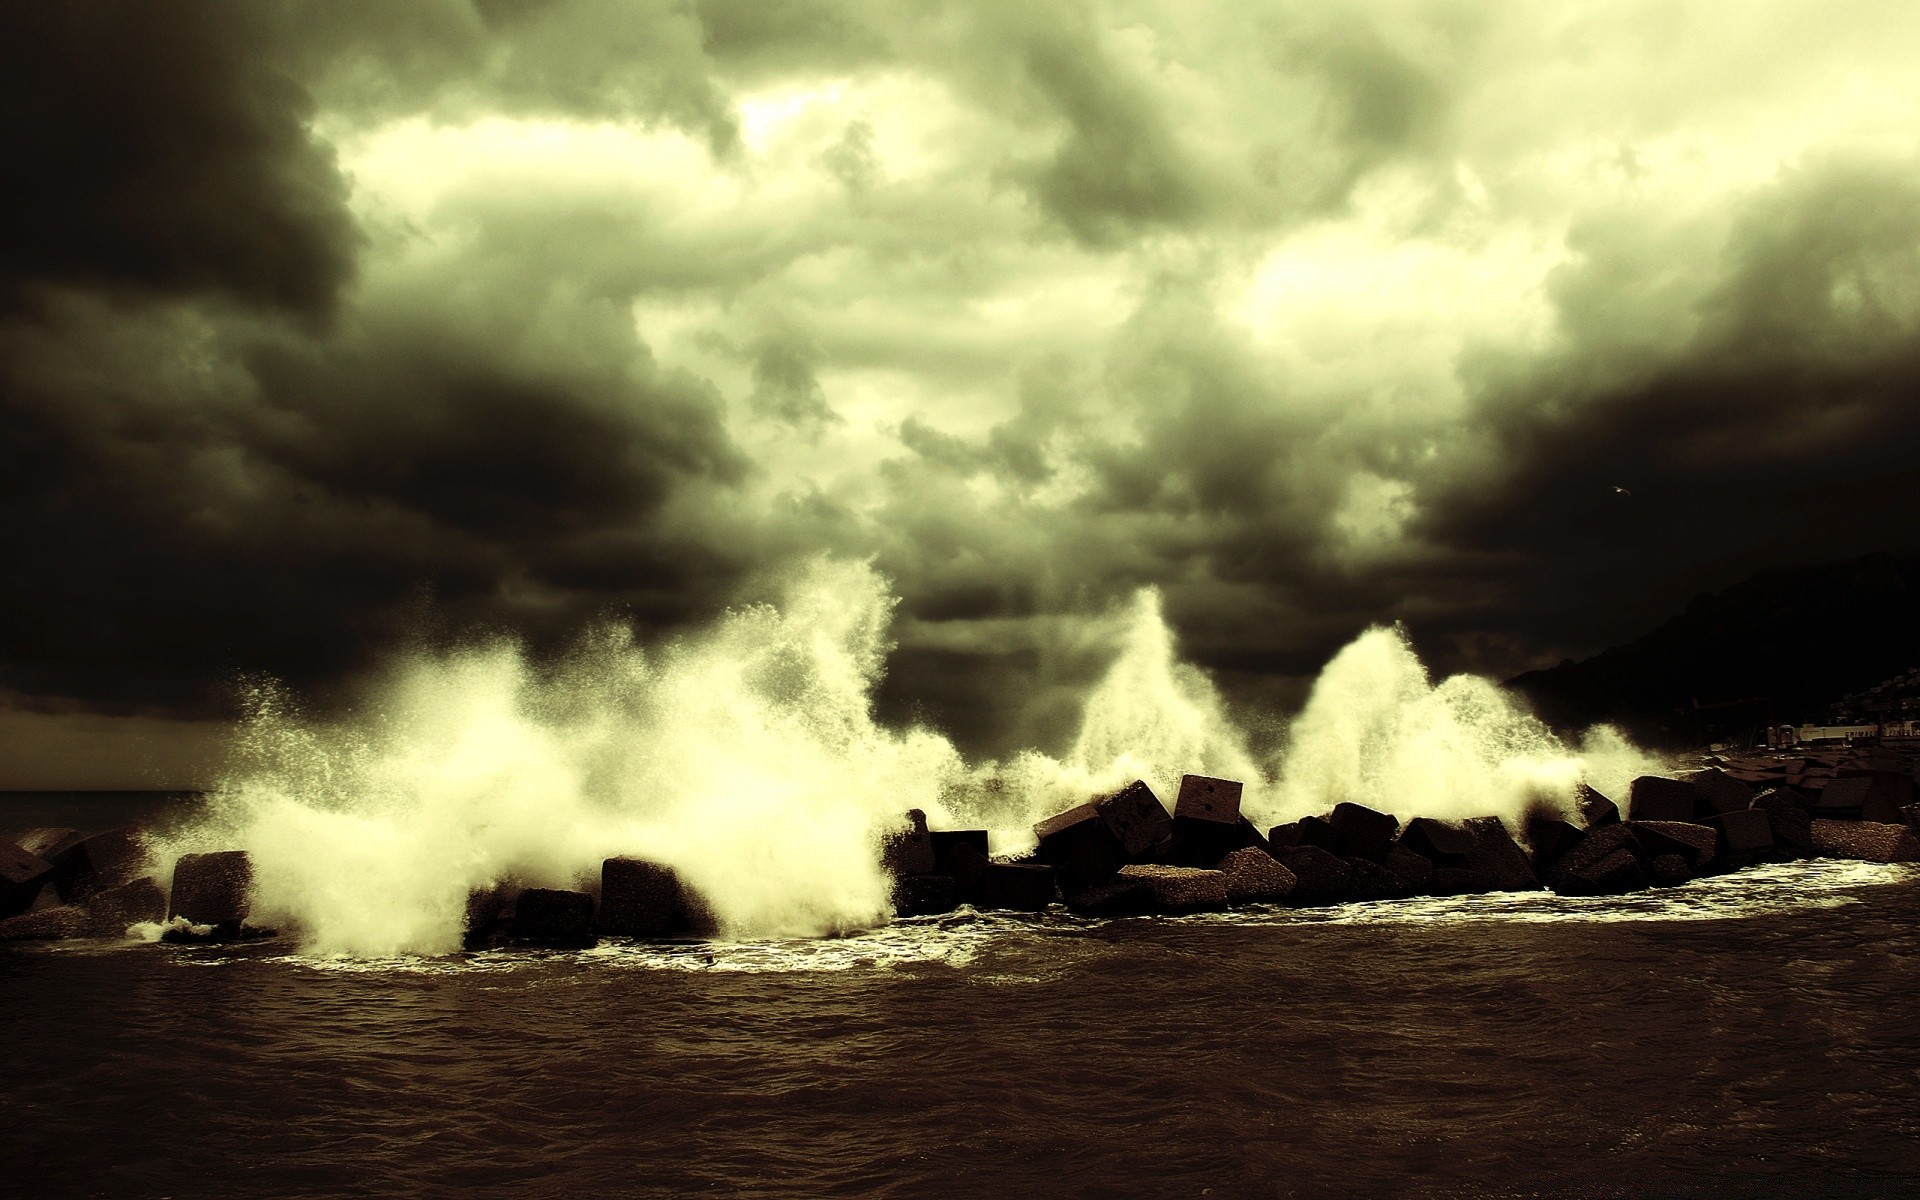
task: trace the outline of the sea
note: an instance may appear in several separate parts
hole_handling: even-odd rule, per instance
[[[292,938],[232,946],[177,946],[128,940],[0,946],[0,1195],[27,1197],[1808,1197],[1920,1196],[1920,868],[1830,861],[1779,865],[1616,899],[1574,899],[1534,893],[1118,920],[960,912],[831,939],[602,946],[583,952],[497,950],[438,958],[353,959],[304,955]],[[7,823],[112,824],[151,800],[97,796],[0,799]]]

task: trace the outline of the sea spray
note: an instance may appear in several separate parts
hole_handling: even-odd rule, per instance
[[[307,951],[367,957],[456,950],[469,891],[507,878],[531,886],[593,888],[603,858],[630,853],[670,864],[708,900],[725,938],[811,937],[869,927],[889,919],[889,883],[879,866],[878,839],[915,806],[939,825],[988,826],[997,852],[1029,848],[1034,820],[1142,777],[1170,804],[1184,772],[1244,779],[1247,811],[1258,820],[1320,812],[1345,799],[1409,816],[1518,815],[1530,803],[1568,804],[1580,778],[1616,786],[1643,761],[1617,734],[1597,733],[1576,753],[1486,681],[1461,676],[1433,686],[1400,632],[1372,629],[1330,661],[1280,756],[1262,764],[1206,674],[1180,659],[1156,592],[1147,588],[1107,618],[1116,657],[1086,699],[1079,736],[1059,758],[1034,748],[1002,762],[967,763],[945,737],[927,728],[889,729],[873,719],[871,698],[885,665],[894,597],[870,564],[818,560],[796,574],[777,603],[733,610],[706,630],[649,652],[617,625],[595,630],[561,661],[541,670],[508,641],[399,659],[356,719],[303,721],[284,691],[261,684],[233,767],[199,824],[166,847],[168,859],[186,851],[239,847],[254,855],[257,920],[297,928]]]

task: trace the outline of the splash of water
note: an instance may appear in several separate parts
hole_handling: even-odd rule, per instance
[[[938,824],[988,826],[999,852],[1030,847],[1033,820],[1140,777],[1171,804],[1181,773],[1217,774],[1247,781],[1247,809],[1255,816],[1319,811],[1350,798],[1406,816],[1511,815],[1539,796],[1570,799],[1574,782],[1633,752],[1622,743],[1574,754],[1482,680],[1454,679],[1433,688],[1402,637],[1375,629],[1331,661],[1281,758],[1262,765],[1206,675],[1180,659],[1157,594],[1148,589],[1111,619],[1117,658],[1087,699],[1080,735],[1061,759],[1032,749],[1004,762],[969,763],[935,730],[892,730],[874,720],[870,701],[888,652],[893,596],[870,565],[820,560],[795,576],[779,603],[735,610],[705,632],[649,654],[620,628],[600,629],[557,667],[539,671],[510,643],[401,660],[363,718],[325,724],[302,721],[282,691],[263,685],[236,762],[201,823],[166,847],[168,860],[190,850],[242,847],[255,857],[257,917],[299,929],[307,951],[373,957],[457,949],[468,891],[507,878],[532,886],[593,887],[603,858],[630,853],[669,863],[709,900],[725,937],[762,939],[839,933],[885,923],[891,913],[878,838],[916,806]]]

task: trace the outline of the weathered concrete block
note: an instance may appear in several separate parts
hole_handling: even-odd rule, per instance
[[[85,914],[78,906],[64,905],[26,913],[0,920],[0,942],[46,940],[61,940],[83,936],[86,928]]]
[[[941,914],[951,912],[958,906],[960,899],[958,885],[952,878],[936,874],[903,876],[895,880],[891,895],[894,912],[897,917],[910,917]]]
[[[1690,778],[1706,815],[1747,810],[1755,793],[1750,785],[1718,769],[1708,769],[1695,774]]]
[[[882,867],[895,878],[908,875],[932,874],[936,869],[936,859],[924,812],[918,809],[910,809],[906,814],[906,828],[887,831],[882,840]]]
[[[1622,822],[1589,830],[1579,843],[1563,854],[1561,860],[1550,873],[1549,880],[1556,892],[1580,895],[1604,894],[1593,889],[1601,886],[1610,872],[1617,871],[1617,865],[1602,869],[1597,865],[1623,851],[1633,858],[1637,845],[1629,827]]]
[[[1042,911],[1055,900],[1057,889],[1056,875],[1053,866],[1042,864],[990,863],[980,878],[978,906],[982,908],[1034,912]]]
[[[1856,777],[1831,780],[1818,794],[1814,801],[1814,816],[1826,819],[1863,819],[1863,807],[1872,788],[1872,780]]]
[[[542,888],[526,888],[518,894],[511,929],[512,939],[520,943],[557,948],[586,948],[595,945],[593,898],[585,892]]]
[[[1694,872],[1698,873],[1713,861],[1718,848],[1718,833],[1713,827],[1692,822],[1643,821],[1637,819],[1627,823],[1643,858],[1649,860],[1660,855],[1675,853],[1682,855]]]
[[[237,930],[249,914],[254,875],[250,857],[245,851],[221,852],[183,855],[175,865],[168,917],[183,917],[192,924]]]
[[[1462,828],[1472,840],[1473,845],[1467,856],[1467,867],[1487,876],[1495,891],[1516,891],[1537,890],[1542,886],[1524,853],[1497,817],[1480,817],[1463,822]]]
[[[1436,896],[1447,896],[1479,894],[1494,890],[1491,881],[1482,872],[1464,867],[1452,866],[1434,866],[1429,892]]]
[[[1233,904],[1270,903],[1286,900],[1293,893],[1297,880],[1293,873],[1268,852],[1257,847],[1246,847],[1228,854],[1219,862],[1219,870],[1226,875],[1228,901]]]
[[[1092,917],[1114,917],[1147,915],[1158,911],[1155,888],[1146,880],[1117,875],[1113,880],[1067,898],[1067,906],[1078,915]]]
[[[596,919],[597,931],[608,935],[643,938],[658,938],[693,931],[699,913],[704,910],[672,867],[644,859],[622,856],[603,860],[601,879],[601,894]]]
[[[1813,846],[1811,834],[1812,811],[1810,798],[1790,787],[1782,786],[1761,792],[1752,803],[1753,810],[1766,813],[1776,843],[1804,853],[1811,852]]]
[[[1228,902],[1228,879],[1223,871],[1152,864],[1130,864],[1121,870],[1120,877],[1142,881],[1152,888],[1156,910],[1169,915],[1226,909]]]
[[[163,923],[167,916],[167,895],[152,877],[142,877],[127,883],[93,892],[82,904],[86,934],[90,936],[109,937],[122,935],[133,924],[146,922]]]
[[[1648,887],[1648,879],[1639,860],[1630,849],[1620,848],[1593,861],[1584,861],[1571,867],[1564,860],[1555,876],[1555,890],[1564,894],[1585,896],[1616,895]]]
[[[503,934],[512,910],[512,903],[519,890],[518,883],[499,882],[486,887],[471,889],[467,897],[463,922],[462,943],[464,948],[470,950],[478,949],[490,944],[498,934]]]
[[[932,830],[929,835],[934,854],[935,873],[957,878],[955,867],[956,860],[963,848],[972,856],[983,862],[990,858],[988,830]]]
[[[14,843],[0,841],[0,917],[9,916],[26,911],[31,906],[45,884],[52,879],[54,868],[50,863]]]
[[[1906,825],[1860,821],[1813,819],[1810,829],[1814,852],[1822,856],[1878,862],[1903,862],[1920,861],[1920,834]]]
[[[1688,882],[1693,876],[1693,870],[1684,855],[1677,853],[1669,853],[1652,857],[1646,864],[1645,871],[1651,883],[1657,886],[1676,886]]]
[[[1394,875],[1383,866],[1369,859],[1358,856],[1348,856],[1342,860],[1348,865],[1351,871],[1349,887],[1351,897],[1356,900],[1371,901],[1390,899],[1403,895]]]
[[[1413,896],[1425,894],[1431,889],[1435,868],[1429,859],[1397,844],[1389,853],[1383,865],[1393,876],[1400,895]]]
[[[1277,852],[1276,857],[1297,879],[1290,898],[1293,903],[1312,904],[1343,901],[1351,896],[1352,868],[1346,861],[1318,846],[1298,846]]]
[[[1107,882],[1126,862],[1124,847],[1093,803],[1087,803],[1069,809],[1035,825],[1034,831],[1039,843],[1034,856],[1055,869],[1060,889],[1069,894]]]
[[[1237,825],[1241,816],[1240,807],[1243,785],[1237,781],[1187,774],[1182,779],[1177,798],[1174,816],[1176,821],[1197,821],[1229,826]]]
[[[1619,807],[1612,799],[1585,784],[1578,786],[1576,804],[1581,817],[1581,826],[1585,829],[1593,829],[1603,825],[1620,822],[1621,818]]]
[[[1525,829],[1530,861],[1537,876],[1549,871],[1561,857],[1585,836],[1582,829],[1558,818],[1536,816],[1527,821]]]
[[[1393,847],[1399,821],[1395,816],[1350,802],[1342,802],[1336,806],[1328,821],[1334,837],[1333,852],[1342,857],[1358,857],[1381,863]]]
[[[1096,799],[1091,803],[1120,845],[1124,856],[1129,861],[1139,861],[1173,832],[1173,820],[1146,782],[1137,780],[1116,792]]]
[[[1692,821],[1700,804],[1699,793],[1693,785],[1686,781],[1655,776],[1643,776],[1632,780],[1629,803],[1629,819],[1637,821]]]
[[[1720,813],[1708,820],[1719,833],[1721,845],[1728,853],[1743,854],[1769,849],[1775,845],[1770,822],[1766,811],[1751,809]]]
[[[1474,837],[1463,828],[1430,818],[1411,819],[1399,836],[1399,844],[1425,857],[1436,866],[1465,867],[1467,857],[1474,849]]]

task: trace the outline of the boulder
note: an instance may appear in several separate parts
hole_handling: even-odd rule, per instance
[[[1582,828],[1591,829],[1619,822],[1621,818],[1620,810],[1613,800],[1584,783],[1577,788],[1576,806],[1580,815]]]
[[[44,885],[53,879],[53,865],[15,843],[0,841],[0,918],[24,912],[31,907]]]
[[[1219,862],[1219,870],[1226,875],[1228,901],[1233,904],[1267,903],[1285,900],[1293,893],[1297,880],[1293,873],[1268,852],[1257,847],[1246,847],[1228,854]]]
[[[1690,779],[1700,800],[1704,815],[1747,810],[1755,793],[1750,785],[1718,769],[1709,769],[1694,774]]]
[[[1342,802],[1336,806],[1328,821],[1333,833],[1333,852],[1344,858],[1359,857],[1378,863],[1382,862],[1393,847],[1400,821],[1392,815],[1350,802]]]
[[[1462,828],[1472,841],[1465,865],[1489,879],[1491,890],[1502,891],[1539,890],[1541,884],[1523,852],[1497,817],[1480,817],[1464,822]]]
[[[1130,864],[1120,871],[1119,878],[1144,882],[1152,889],[1156,911],[1169,914],[1222,910],[1228,905],[1228,876],[1224,871],[1151,864]]]
[[[982,908],[1034,912],[1042,911],[1055,900],[1057,889],[1055,869],[1050,865],[990,862],[980,877],[978,906]]]
[[[905,828],[887,831],[882,840],[882,866],[895,879],[907,875],[932,874],[936,869],[935,855],[924,812],[918,809],[910,809],[905,815]]]
[[[1639,859],[1629,849],[1620,848],[1591,861],[1583,861],[1571,866],[1564,860],[1555,876],[1555,890],[1564,894],[1584,896],[1616,895],[1645,888],[1649,883]]]
[[[128,883],[144,868],[147,856],[145,846],[129,829],[114,829],[90,834],[72,830],[35,830],[35,840],[43,842],[33,850],[54,867],[53,883],[62,899],[70,901],[82,899],[94,892]]]
[[[1646,864],[1645,871],[1652,884],[1659,886],[1678,886],[1692,878],[1692,870],[1685,856],[1678,853],[1669,853],[1653,857]]]
[[[1907,825],[1862,821],[1816,819],[1811,822],[1811,837],[1815,853],[1828,857],[1854,859],[1884,863],[1920,861],[1920,835]]]
[[[160,923],[166,921],[168,904],[166,894],[152,877],[142,877],[132,881],[93,892],[82,904],[87,936],[110,937],[123,935],[130,926],[139,923]]]
[[[180,917],[194,925],[213,927],[224,935],[237,934],[250,910],[253,876],[250,856],[244,850],[182,855],[175,865],[168,918]]]
[[[1127,861],[1123,845],[1093,803],[1079,805],[1035,825],[1034,832],[1039,842],[1034,857],[1055,869],[1060,888],[1069,895],[1103,883],[1110,879]]]
[[[1296,877],[1296,884],[1289,898],[1295,904],[1312,904],[1345,901],[1351,895],[1352,867],[1345,861],[1326,850],[1316,846],[1297,846],[1277,851],[1275,856],[1286,869]]]
[[[1534,816],[1526,822],[1525,831],[1529,852],[1529,860],[1537,876],[1549,871],[1563,855],[1581,840],[1584,835],[1582,830],[1566,821],[1554,817]]]
[[[672,867],[640,858],[622,856],[603,860],[600,897],[595,923],[598,932],[608,935],[641,938],[660,938],[693,931],[696,916],[703,908]]]
[[[1429,818],[1411,819],[1399,836],[1399,845],[1425,857],[1436,866],[1465,867],[1467,858],[1474,848],[1474,837],[1461,827]]]
[[[1148,915],[1157,911],[1156,891],[1149,881],[1120,874],[1106,883],[1067,898],[1067,906],[1078,915],[1092,917],[1114,917]]]
[[[86,931],[86,913],[77,905],[63,905],[26,913],[0,920],[0,941],[59,940],[83,936]]]
[[[1752,802],[1752,810],[1766,813],[1775,843],[1805,853],[1811,852],[1813,846],[1811,834],[1812,809],[1810,798],[1787,785],[1762,791]]]
[[[1631,781],[1628,817],[1636,821],[1692,821],[1701,800],[1697,790],[1691,782],[1655,776],[1643,776]]]
[[[1435,868],[1429,859],[1397,844],[1389,853],[1383,865],[1394,877],[1398,895],[1413,896],[1426,894],[1432,887]]]
[[[1120,845],[1124,856],[1129,861],[1139,861],[1173,832],[1173,820],[1146,782],[1137,780],[1118,791],[1096,799],[1091,803]]]
[[[511,929],[512,940],[525,944],[557,948],[583,949],[595,945],[593,897],[585,892],[543,888],[528,888],[521,891],[517,899]]]
[[[952,878],[938,874],[904,876],[895,880],[890,897],[896,917],[912,917],[950,913],[958,906],[960,899],[958,886]]]
[[[1770,821],[1765,810],[1749,809],[1720,813],[1709,819],[1709,823],[1718,831],[1721,844],[1727,852],[1737,854],[1749,854],[1770,849],[1775,845]]]
[[[1352,899],[1367,901],[1390,899],[1403,895],[1395,876],[1380,864],[1369,859],[1357,856],[1350,856],[1343,859],[1351,871],[1349,888]]]
[[[1826,819],[1865,819],[1864,807],[1872,788],[1872,781],[1865,778],[1833,779],[1818,795],[1814,802],[1814,817]]]
[[[1713,827],[1692,822],[1641,821],[1635,820],[1627,823],[1642,857],[1648,860],[1663,854],[1677,853],[1686,858],[1690,869],[1697,873],[1713,861],[1718,847],[1718,833]]]

